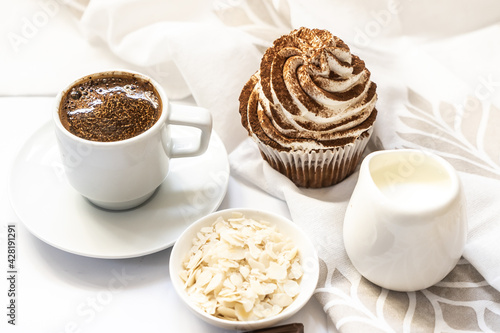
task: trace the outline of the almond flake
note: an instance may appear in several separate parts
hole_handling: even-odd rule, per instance
[[[195,303],[208,314],[228,320],[255,320],[275,316],[292,303],[300,291],[300,279],[304,272],[299,262],[298,249],[286,236],[278,232],[277,228],[268,222],[245,218],[242,213],[236,213],[226,221],[220,216],[211,226],[202,228],[196,235],[179,276],[184,282],[185,289]]]

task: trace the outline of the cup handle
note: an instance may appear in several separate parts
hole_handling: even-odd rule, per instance
[[[199,107],[182,105],[180,104],[170,104],[169,117],[167,121],[167,126],[174,125],[193,127],[198,128],[201,132],[199,139],[182,137],[183,138],[173,137],[164,139],[164,145],[165,151],[170,158],[190,157],[203,154],[207,149],[210,140],[212,128],[212,118],[210,113],[207,109]]]

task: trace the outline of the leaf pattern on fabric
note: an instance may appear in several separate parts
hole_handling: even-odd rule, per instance
[[[500,134],[499,136],[500,128],[500,109],[494,106],[491,106],[485,132],[485,137],[492,138],[492,140],[486,140],[484,143],[484,150],[493,160],[498,162],[500,159],[500,148],[499,150],[500,142]]]
[[[424,148],[432,151],[449,161],[457,170],[500,180],[500,109],[492,105],[487,111],[479,99],[471,97],[465,102],[463,110],[459,110],[450,103],[441,102],[437,108],[433,107],[432,103],[408,87],[408,104],[406,108],[410,113],[399,116],[399,120],[412,131],[395,131],[402,140],[412,143],[404,148]]]
[[[246,32],[254,38],[254,43],[259,50],[263,54],[273,41],[282,35],[287,34],[292,29],[291,16],[288,1],[284,0],[273,1],[263,0],[219,0],[214,2],[214,11],[224,25],[238,28]]]
[[[461,123],[461,129],[463,134],[467,141],[474,145],[474,147],[478,147],[477,141],[481,120],[483,117],[483,112],[482,107],[480,101],[476,98],[470,97],[465,104],[466,105],[463,117]],[[454,110],[453,106],[451,106],[451,112],[455,111]]]
[[[500,292],[490,286],[468,261],[462,258],[453,271],[439,283],[425,290],[407,293],[391,291],[377,286],[362,277],[348,278],[336,268],[328,267],[325,262],[321,261],[321,273],[320,286],[316,291],[316,296],[323,305],[325,311],[330,314],[338,330],[343,333],[360,332],[495,332],[499,329],[498,324],[500,317]]]
[[[381,295],[384,291],[360,277],[353,282],[347,278],[339,271],[334,268],[328,268],[326,263],[320,259],[321,275],[319,284],[324,286],[316,289],[315,293],[317,297],[322,304],[325,311],[330,315],[338,330],[349,329],[345,332],[387,332],[392,330],[389,324],[384,320],[382,312],[380,310],[380,304],[384,303],[385,297]]]

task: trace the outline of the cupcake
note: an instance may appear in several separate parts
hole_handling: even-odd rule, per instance
[[[377,98],[376,84],[370,81],[370,73],[361,59],[350,53],[350,49],[342,40],[325,30],[302,28],[293,31],[277,39],[265,53],[261,61],[260,68],[249,80],[244,87],[239,98],[242,124],[259,147],[262,156],[270,165],[293,181],[297,186],[317,188],[330,186],[339,182],[353,173],[361,158],[362,153],[370,138],[377,112],[375,108]]]

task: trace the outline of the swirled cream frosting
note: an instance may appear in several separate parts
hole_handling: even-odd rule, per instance
[[[370,72],[360,58],[350,52],[349,48],[342,40],[325,30],[300,28],[276,40],[263,56],[259,70],[252,76],[243,89],[240,96],[240,113],[242,117],[242,123],[247,129],[250,135],[267,145],[283,151],[328,149],[352,143],[371,128],[376,118],[375,104],[377,99],[376,84],[370,81]]]

